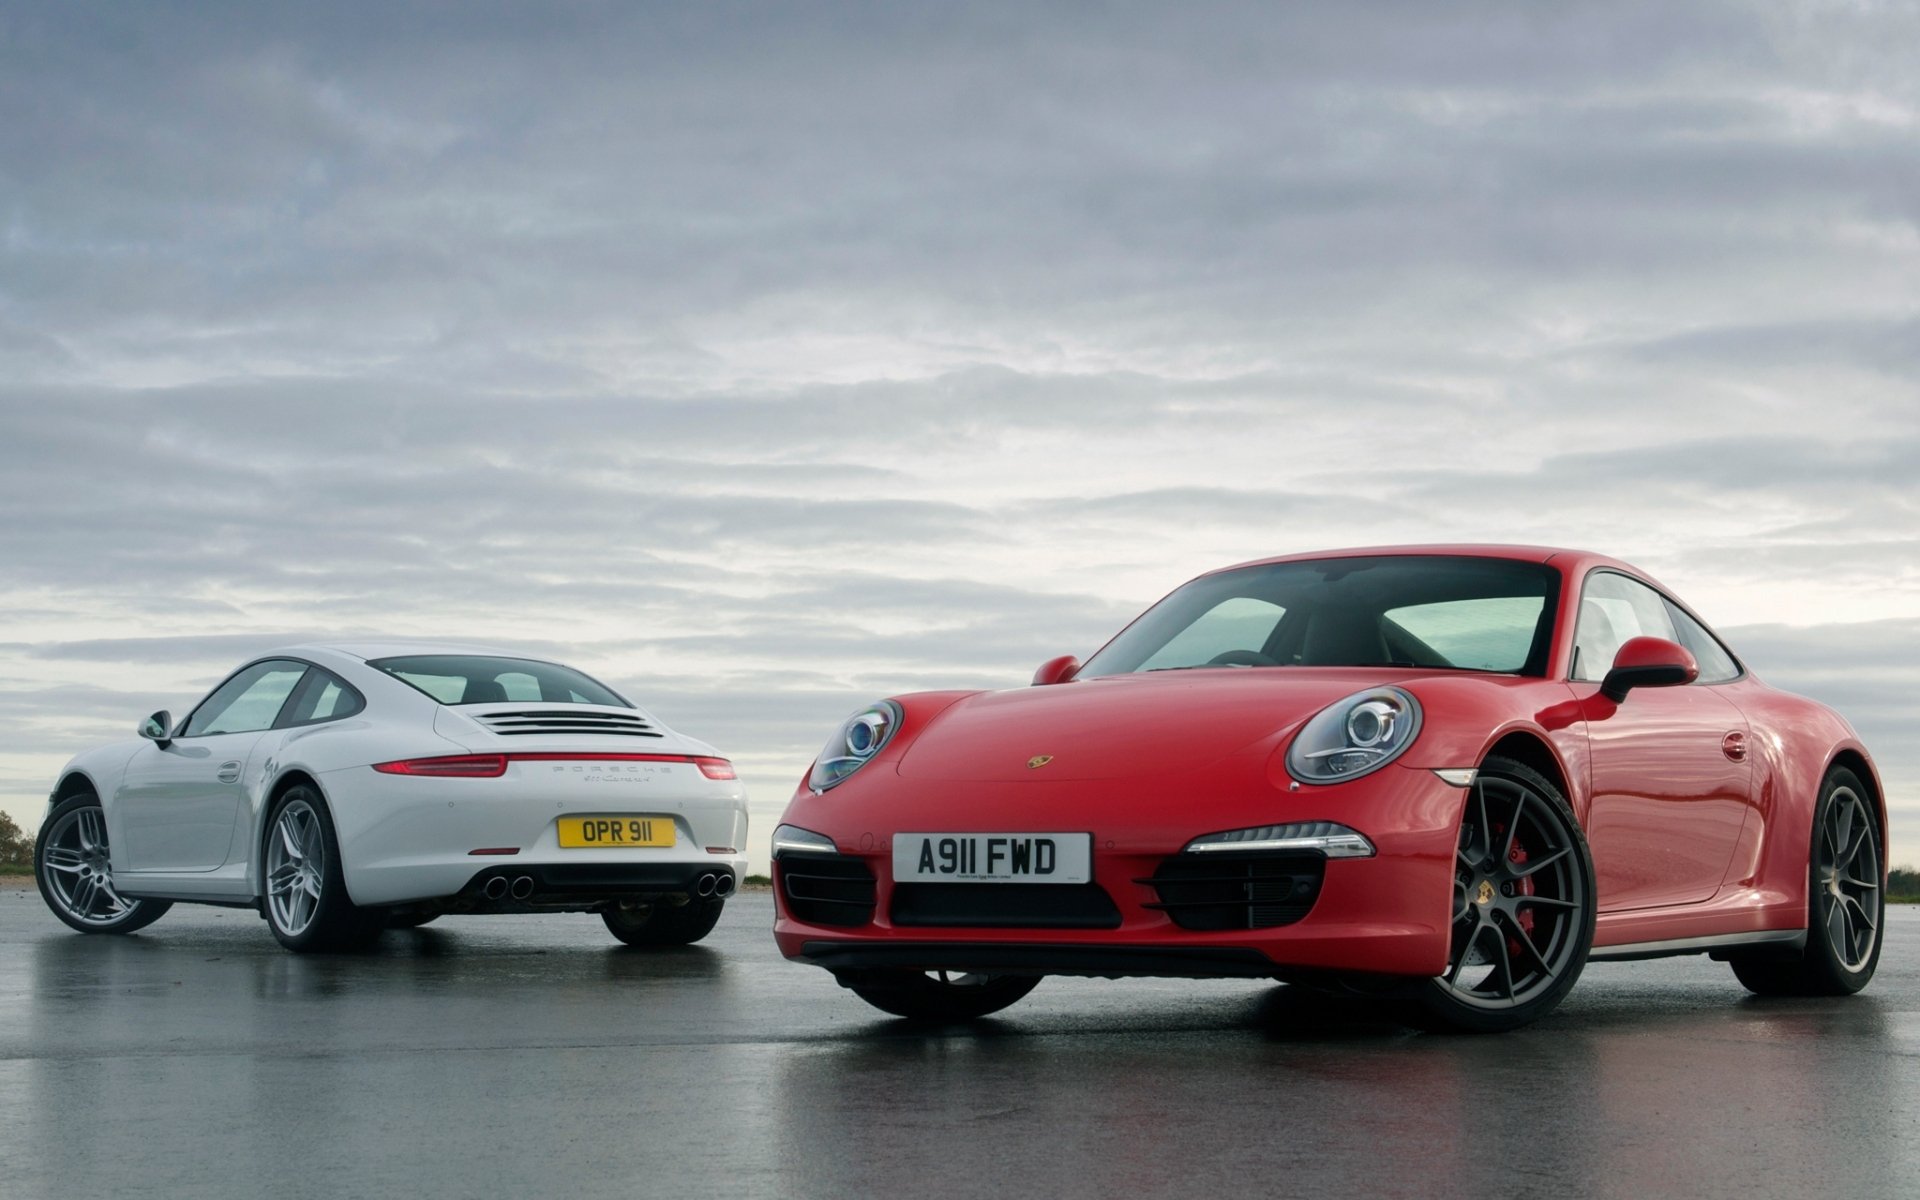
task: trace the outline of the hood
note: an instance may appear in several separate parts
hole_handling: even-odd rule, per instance
[[[1331,703],[1365,688],[1398,682],[1418,672],[1376,669],[1236,669],[1226,668],[1134,674],[970,696],[945,709],[913,739],[896,768],[903,778],[984,782],[1033,782],[1104,779],[1196,770],[1286,733]],[[1042,768],[1028,768],[1029,759],[1052,756]]]

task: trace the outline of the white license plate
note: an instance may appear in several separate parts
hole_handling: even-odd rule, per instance
[[[900,833],[893,840],[893,875],[897,882],[1007,882],[1081,884],[1091,881],[1091,833]]]

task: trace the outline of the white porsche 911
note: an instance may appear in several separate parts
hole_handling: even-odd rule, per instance
[[[234,672],[177,723],[163,710],[139,727],[140,739],[84,752],[62,770],[36,844],[36,876],[44,899],[60,919],[82,933],[125,933],[146,927],[178,901],[256,908],[285,947],[298,951],[350,948],[388,928],[417,926],[448,913],[595,912],[621,941],[634,945],[690,944],[710,932],[746,867],[747,798],[730,762],[710,746],[675,733],[616,692],[573,668],[484,649],[410,644],[295,646],[251,661]]]

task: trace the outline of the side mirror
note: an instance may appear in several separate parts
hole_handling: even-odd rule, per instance
[[[1032,683],[1035,687],[1068,682],[1080,666],[1079,659],[1070,655],[1064,655],[1049,660],[1040,666],[1033,676]]]
[[[1639,687],[1659,687],[1689,684],[1698,677],[1698,664],[1691,652],[1677,643],[1661,638],[1641,636],[1632,638],[1621,645],[1601,687],[1601,693],[1616,703],[1622,703],[1631,689]]]
[[[161,710],[149,716],[138,728],[139,737],[153,741],[163,748],[170,743],[171,716],[167,710]]]

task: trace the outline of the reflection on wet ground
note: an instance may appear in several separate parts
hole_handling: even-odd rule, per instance
[[[1173,1193],[1598,1195],[1920,1195],[1920,910],[1893,913],[1880,980],[1852,1001],[1758,1002],[1704,958],[1594,966],[1559,1013],[1521,1034],[1483,1038],[1418,1035],[1379,1010],[1244,982],[1051,980],[997,1021],[934,1031],[880,1017],[817,971],[785,965],[772,949],[766,896],[739,897],[707,944],[663,954],[620,947],[593,918],[470,918],[388,935],[369,956],[299,959],[282,952],[253,914],[180,908],[134,939],[81,938],[53,922],[31,892],[0,888],[0,1131],[6,1196],[75,1195],[129,1189],[176,1194],[658,1195],[1067,1194]]]

